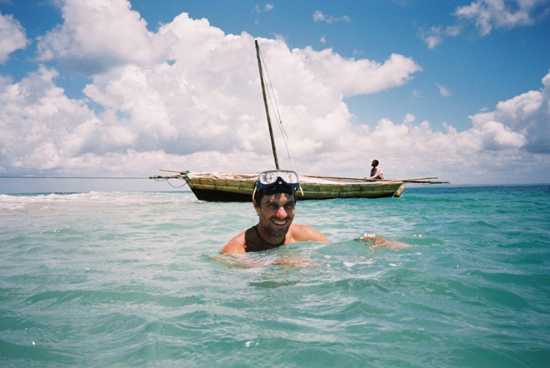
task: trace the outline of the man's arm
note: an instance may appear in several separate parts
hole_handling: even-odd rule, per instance
[[[327,244],[329,241],[324,235],[317,230],[310,226],[306,225],[301,225],[295,224],[297,225],[293,225],[292,232],[292,236],[295,241],[315,241]]]
[[[366,242],[373,248],[383,247],[396,250],[406,248],[410,247],[408,244],[396,241],[389,240],[379,235],[372,233],[365,233],[358,239]]]
[[[224,246],[220,252],[222,254],[241,254],[246,252],[245,243],[245,232],[243,231],[234,237]]]

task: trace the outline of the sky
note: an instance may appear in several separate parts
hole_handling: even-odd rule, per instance
[[[455,184],[521,184],[550,183],[550,0],[382,1],[292,1],[75,0],[0,1],[0,176],[146,176],[158,174],[158,169],[229,172],[254,172],[274,168],[258,76],[254,39],[259,41],[272,92],[275,132],[281,166],[304,174],[352,176],[368,176],[371,159],[379,159],[387,178],[436,176]],[[52,181],[30,183],[19,180],[0,179],[0,192],[64,190],[64,184]],[[72,182],[74,189],[93,190],[92,183]],[[142,183],[123,184],[126,189],[141,188]],[[101,184],[117,190],[115,184]]]

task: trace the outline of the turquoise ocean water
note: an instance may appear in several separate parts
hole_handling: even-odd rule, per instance
[[[298,202],[296,222],[314,225],[332,240],[332,245],[300,244],[249,256],[265,266],[245,269],[214,257],[227,239],[256,220],[251,204],[198,202],[191,193],[100,193],[0,195],[0,367],[485,367],[549,367],[550,358],[550,186],[511,187],[411,188],[400,198]],[[367,230],[412,245],[404,250],[373,249],[354,239]],[[268,265],[276,258],[304,258],[314,265],[304,268]]]

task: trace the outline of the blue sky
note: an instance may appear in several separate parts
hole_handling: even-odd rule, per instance
[[[290,144],[295,168],[317,173],[359,175],[368,169],[367,161],[377,156],[395,176],[440,175],[459,183],[521,183],[549,181],[550,130],[549,126],[548,87],[543,81],[550,71],[550,3],[544,0],[390,1],[165,1],[138,0],[94,1],[26,1],[0,0],[0,11],[5,31],[0,36],[9,41],[16,29],[25,39],[24,44],[0,43],[0,76],[4,79],[5,104],[14,104],[21,113],[0,114],[0,127],[14,136],[30,134],[34,138],[17,145],[5,138],[0,141],[0,174],[105,174],[115,157],[128,163],[124,174],[143,174],[157,165],[191,165],[194,170],[239,170],[262,169],[262,161],[246,164],[251,157],[268,156],[264,148],[241,132],[251,128],[244,112],[226,104],[232,101],[238,106],[260,105],[249,90],[235,88],[244,80],[226,76],[241,65],[212,59],[189,63],[192,54],[202,55],[193,37],[230,58],[242,57],[245,69],[253,67],[245,53],[233,54],[250,38],[264,38],[267,61],[274,74],[288,76],[289,81],[273,80],[274,87],[281,96],[301,88],[305,91],[324,89],[316,101],[313,95],[297,104],[292,95],[280,102],[296,144]],[[49,96],[59,87],[63,94],[49,105],[59,103],[75,115],[63,123],[58,137],[51,114],[46,118],[37,113],[39,99],[15,100],[6,92],[9,86],[31,89],[38,95]],[[197,89],[182,89],[181,102],[172,101],[167,81],[176,77],[169,65],[184,75],[182,83]],[[203,108],[214,112],[202,122],[218,135],[210,140],[196,133],[198,111]],[[125,84],[129,76],[146,78],[143,96],[132,96]],[[215,79],[226,81],[219,98],[206,94]],[[256,109],[249,114],[252,122],[263,118]],[[147,111],[134,109],[138,104],[152,105]],[[304,128],[300,119],[311,120],[315,125]],[[186,20],[175,22],[175,17],[187,13]],[[313,157],[325,163],[309,166]],[[132,164],[133,160],[149,163],[141,166]],[[220,157],[232,158],[220,165]],[[438,160],[440,154],[454,157]]]

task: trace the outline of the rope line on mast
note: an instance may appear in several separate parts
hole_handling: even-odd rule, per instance
[[[280,114],[278,98],[272,83],[268,67],[264,60],[263,53],[260,49],[260,56],[265,74],[266,90],[268,98],[274,108],[274,113],[275,117],[279,123],[279,129],[281,133],[285,147],[287,155],[291,163],[291,167],[294,167],[294,161],[290,153],[288,145],[288,141],[289,139]]]

